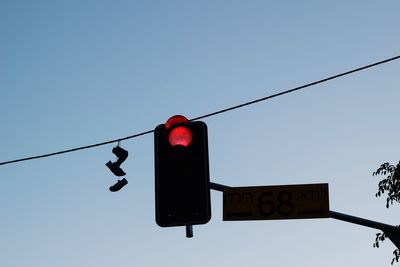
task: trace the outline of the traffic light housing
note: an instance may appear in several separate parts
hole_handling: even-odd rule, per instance
[[[206,123],[200,121],[190,122],[183,116],[177,115],[169,119],[166,124],[161,124],[155,128],[155,191],[156,223],[161,227],[203,224],[207,223],[211,217],[210,192],[207,129]]]

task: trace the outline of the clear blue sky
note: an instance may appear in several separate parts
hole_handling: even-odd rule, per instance
[[[20,1],[2,0],[0,4],[0,162],[114,139],[152,129],[176,113],[191,118],[271,94],[357,67],[400,54],[400,1],[290,1]],[[104,164],[115,159],[111,151],[115,144],[34,161],[0,166],[0,267],[58,267],[161,266],[165,267],[198,266],[305,266],[309,267],[358,266],[368,267],[389,266],[394,245],[388,241],[379,249],[372,248],[376,230],[331,219],[243,222],[222,222],[222,195],[212,191],[212,219],[208,224],[194,228],[194,238],[186,239],[183,228],[159,228],[154,220],[154,171],[153,138],[152,134],[126,141],[121,145],[131,153],[124,165],[129,184],[118,193],[109,193],[108,188],[116,180]],[[392,224],[400,224],[399,207],[385,209],[385,199],[375,199],[378,179],[371,174],[383,162],[395,163],[399,161],[400,62],[393,62],[373,69],[255,105],[206,119],[209,131],[210,171],[212,181],[234,186],[312,183],[329,182],[331,210]]]

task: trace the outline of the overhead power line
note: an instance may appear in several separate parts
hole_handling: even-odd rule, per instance
[[[273,98],[297,91],[344,76],[367,69],[383,64],[399,59],[400,59],[400,55],[380,61],[341,73],[325,78],[306,84],[290,89],[274,94],[257,99],[234,106],[210,113],[190,119],[190,121],[198,120],[213,116],[230,111],[254,104],[260,102]],[[25,161],[48,157],[63,154],[72,152],[82,150],[114,143],[121,141],[135,138],[152,133],[155,130],[149,130],[143,132],[128,136],[117,139],[94,144],[83,146],[61,151],[40,155],[23,158],[2,162],[0,162],[0,165],[10,164]]]
[[[261,98],[244,103],[224,109],[204,115],[191,119],[191,120],[197,120],[212,116],[229,111],[247,106],[276,97],[296,91],[300,90],[322,83],[344,76],[357,72],[379,65],[393,61],[399,59],[400,55],[394,57],[377,62],[371,64],[338,74],[329,77],[300,86],[284,91],[271,95]]]
[[[144,132],[125,137],[113,140],[103,142],[84,146],[74,148],[66,150],[51,153],[35,156],[24,158],[8,161],[4,162],[0,162],[0,165],[2,165],[14,163],[36,159],[48,157],[63,154],[72,152],[91,148],[105,145],[118,142],[121,141],[135,138],[144,135],[154,132],[154,130],[150,130],[145,132]]]

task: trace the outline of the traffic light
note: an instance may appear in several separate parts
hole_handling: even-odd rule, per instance
[[[183,116],[177,115],[172,117],[164,124],[159,125],[155,129],[155,193],[156,221],[158,225],[163,227],[174,226],[184,226],[207,223],[211,217],[210,192],[207,129],[206,123],[200,121],[190,122]]]

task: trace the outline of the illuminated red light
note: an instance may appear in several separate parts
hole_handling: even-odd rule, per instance
[[[179,145],[182,146],[187,147],[191,144],[192,140],[192,134],[189,129],[183,126],[179,126],[177,127],[172,129],[168,136],[168,140],[170,144],[170,145],[175,146]]]
[[[189,120],[185,117],[180,115],[176,115],[168,119],[168,120],[165,125],[165,130],[169,131],[168,138],[168,142],[169,142],[171,146],[182,146],[187,147],[191,144],[192,140],[192,135],[191,131],[184,125],[189,123]]]

